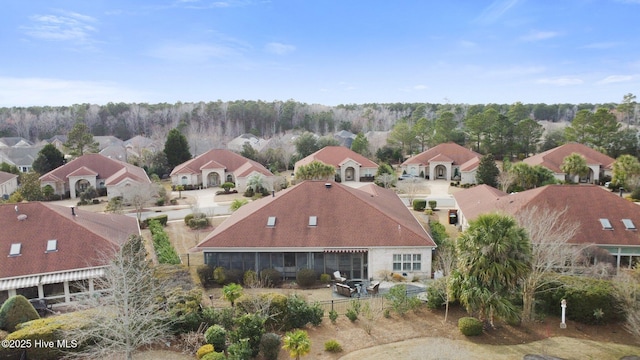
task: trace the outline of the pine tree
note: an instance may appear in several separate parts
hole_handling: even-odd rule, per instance
[[[168,134],[167,139],[165,143],[164,152],[167,158],[167,163],[171,169],[184,162],[191,159],[192,156],[189,150],[188,142],[185,136],[177,129],[172,129]]]
[[[479,163],[477,172],[476,176],[476,180],[478,184],[484,184],[497,188],[497,178],[500,172],[495,162],[495,159],[492,154],[487,154],[481,158]]]

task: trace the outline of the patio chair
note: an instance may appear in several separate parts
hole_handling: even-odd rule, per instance
[[[371,295],[375,295],[378,294],[380,282],[376,281],[374,282],[373,282],[367,287],[366,288],[367,293]]]
[[[340,283],[344,283],[347,279],[346,277],[342,277],[339,271],[335,271],[333,274],[335,281]]]

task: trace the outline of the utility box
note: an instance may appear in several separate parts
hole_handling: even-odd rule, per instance
[[[458,222],[458,214],[456,209],[450,209],[448,212],[449,224],[456,225]]]

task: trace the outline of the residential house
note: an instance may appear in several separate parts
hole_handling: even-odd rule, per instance
[[[613,167],[614,159],[591,148],[585,145],[577,143],[568,143],[541,153],[534,155],[523,160],[526,163],[531,166],[539,165],[551,170],[557,180],[562,181],[570,180],[574,182],[599,184],[601,179],[605,176],[611,176]],[[563,162],[565,158],[574,153],[584,156],[590,171],[582,177],[575,176],[571,179],[561,168]]]
[[[247,179],[253,175],[258,174],[264,177],[264,183],[267,188],[272,188],[276,180],[276,176],[258,162],[251,160],[231,151],[224,149],[212,149],[175,167],[170,175],[173,185],[182,185],[188,187],[215,187],[219,186],[225,182],[234,182],[238,191],[244,191],[246,187]]]
[[[480,185],[454,194],[458,211],[459,224],[462,230],[468,228],[470,222],[482,214],[497,212],[512,215],[531,207],[562,211],[566,209],[564,221],[580,224],[578,231],[569,242],[575,244],[593,244],[610,252],[615,258],[617,267],[629,268],[640,261],[640,234],[636,227],[640,225],[640,206],[598,186],[592,185],[577,186],[573,185],[549,185],[513,194],[507,194],[486,185]]]
[[[0,137],[0,149],[7,148],[18,148],[29,147],[33,146],[33,143],[26,139],[21,137]]]
[[[5,162],[11,165],[15,165],[22,172],[28,172],[32,170],[33,163],[38,156],[38,154],[42,148],[42,146],[30,146],[28,147],[12,147],[0,148],[0,162]]]
[[[294,172],[297,172],[300,166],[305,166],[314,161],[318,161],[334,167],[341,181],[352,181],[356,182],[373,181],[378,168],[377,164],[369,159],[343,146],[327,146],[304,158],[296,162],[294,168]]]
[[[64,153],[65,151],[64,145],[67,141],[68,139],[66,135],[54,135],[54,136],[48,139],[42,140],[39,145],[45,146],[43,145],[51,144],[55,146],[60,152]]]
[[[482,155],[457,144],[451,142],[437,145],[419,154],[412,156],[401,164],[401,169],[408,174],[432,180],[436,180],[459,181],[463,184],[472,184],[476,182],[476,173]]]
[[[143,169],[125,162],[109,158],[100,154],[87,153],[45,174],[40,177],[42,187],[49,185],[53,187],[54,193],[66,197],[76,198],[83,191],[90,187],[94,187],[99,192],[104,191],[109,198],[116,196],[122,196],[128,188],[137,184],[151,184],[149,178]]]
[[[345,147],[347,148],[351,148],[351,146],[356,137],[356,135],[349,131],[345,130],[342,130],[334,134],[334,138],[338,141],[340,145]]]
[[[0,227],[6,236],[0,236],[0,252],[5,255],[0,263],[0,303],[13,295],[23,295],[29,299],[40,298],[52,303],[69,303],[77,296],[88,295],[82,292],[88,288],[91,292],[100,290],[93,287],[93,279],[102,276],[111,254],[132,235],[140,234],[138,223],[134,217],[112,214],[100,214],[47,203],[32,202],[26,203],[0,205]]]
[[[279,271],[286,277],[295,277],[297,271],[304,268],[314,269],[318,274],[338,271],[350,279],[365,279],[378,278],[384,273],[400,273],[410,277],[431,277],[432,253],[436,246],[432,238],[393,191],[370,184],[355,188],[334,182],[316,181],[304,181],[297,185],[247,204],[236,211],[191,251],[203,251],[205,262],[211,266],[244,271],[251,270],[258,272],[264,269],[273,268]]]
[[[6,200],[12,193],[16,191],[18,187],[18,181],[17,183],[18,175],[0,171],[0,195]]]
[[[227,143],[227,148],[232,151],[238,152],[242,152],[245,144],[249,145],[257,151],[261,152],[269,142],[267,140],[260,138],[252,134],[242,134]]]
[[[137,135],[123,142],[124,147],[126,150],[127,155],[132,155],[136,157],[142,157],[145,152],[152,154],[163,150],[162,145],[151,139],[140,135]]]

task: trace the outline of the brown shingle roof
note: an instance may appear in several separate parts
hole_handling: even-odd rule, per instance
[[[355,189],[335,182],[313,181],[305,181],[295,186],[277,193],[272,197],[266,197],[242,207],[211,233],[193,250],[195,251],[214,248],[309,248],[396,247],[408,246],[413,247],[435,246],[434,242],[394,192],[369,184],[359,189]],[[310,216],[317,216],[317,226],[313,227],[308,225]],[[270,216],[276,218],[274,227],[267,227],[267,221]],[[328,189],[326,183],[331,185]]]
[[[481,155],[455,143],[443,143],[429,149],[406,160],[402,165],[417,164],[426,165],[433,161],[451,161],[455,165],[461,165],[475,158],[480,159]]]
[[[100,179],[106,179],[109,183],[109,177],[116,175],[120,175],[123,169],[128,175],[128,176],[136,181],[144,183],[150,183],[148,176],[142,168],[120,161],[109,158],[100,154],[85,154],[81,156],[60,167],[59,167],[40,177],[40,181],[58,181],[62,180],[66,181],[69,175],[92,175],[96,174]]]
[[[249,163],[252,169],[266,176],[273,176],[273,174],[262,165],[233,152],[225,149],[212,149],[202,154],[175,167],[171,174],[171,175],[182,174],[199,174],[205,165],[208,170],[214,163],[218,164],[228,172],[231,172],[240,177],[246,172],[246,164]],[[242,167],[241,173],[236,173],[236,171]]]
[[[548,185],[543,187],[509,195],[500,193],[495,190],[492,197],[490,190],[477,187],[453,194],[465,218],[472,220],[482,213],[499,212],[510,214],[515,214],[525,208],[536,206],[540,208],[546,208],[562,210],[566,207],[568,211],[565,216],[567,221],[581,223],[578,232],[571,242],[586,244],[632,246],[640,246],[640,232],[626,230],[621,219],[630,219],[636,226],[640,226],[640,206],[598,186],[592,185]],[[613,226],[613,230],[603,230],[599,219],[604,218],[609,220]]]
[[[347,159],[351,159],[355,161],[365,168],[378,168],[377,164],[369,159],[343,146],[327,146],[296,162],[295,167],[308,164],[314,161],[319,161],[325,164],[333,166],[337,168],[341,166]]]
[[[0,172],[0,184],[2,184],[14,178],[18,177],[18,175],[1,171]]]
[[[555,173],[565,173],[560,169],[564,159],[565,158],[573,153],[577,153],[585,157],[587,165],[599,165],[604,169],[612,169],[613,164],[616,160],[591,148],[585,145],[577,143],[568,143],[541,153],[534,155],[523,160],[526,163],[532,166],[536,165],[540,165],[550,170]]]
[[[17,204],[18,212],[15,211],[15,204],[0,205],[0,227],[4,235],[0,236],[0,273],[0,278],[6,278],[84,268],[103,265],[102,259],[133,234],[140,234],[137,220],[133,217],[111,214],[107,215],[75,209],[77,216],[72,216],[70,208],[47,203],[34,202]],[[12,243],[21,243],[21,256],[8,257]],[[58,251],[46,253],[47,240],[57,240]],[[27,216],[25,220],[18,220],[19,213]]]

